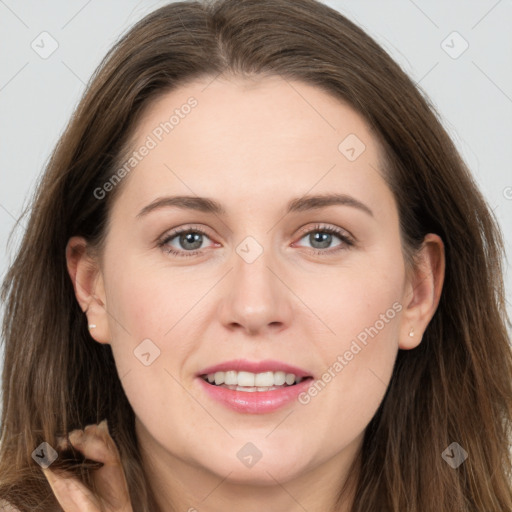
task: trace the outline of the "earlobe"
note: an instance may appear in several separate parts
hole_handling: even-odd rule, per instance
[[[81,308],[87,316],[87,321],[89,328],[90,335],[97,341],[101,343],[109,343],[110,337],[108,322],[108,316],[106,310],[106,301],[102,275],[97,262],[92,258],[87,250],[87,241],[82,237],[76,236],[69,239],[66,249],[66,255],[67,269],[73,284],[76,298]]]
[[[409,350],[417,347],[420,343],[424,333],[438,306],[443,286],[445,271],[445,256],[443,240],[437,234],[427,234],[424,240],[417,259],[417,264],[411,275],[404,298],[404,311],[402,316],[399,343],[399,349]]]

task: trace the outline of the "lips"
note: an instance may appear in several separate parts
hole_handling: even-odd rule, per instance
[[[195,380],[201,391],[205,396],[221,405],[239,413],[263,414],[273,412],[290,404],[314,382],[312,375],[303,369],[278,361],[269,360],[254,362],[239,359],[225,362],[212,366],[204,368],[198,373]],[[234,385],[217,385],[210,380],[212,376],[224,378],[224,374],[231,374],[231,379],[234,374],[241,372],[262,375],[265,380],[265,372],[297,377],[296,382],[279,386],[263,387],[242,387]]]

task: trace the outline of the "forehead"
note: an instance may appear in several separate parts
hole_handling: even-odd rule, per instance
[[[168,192],[185,192],[190,195],[222,196],[227,200],[246,201],[276,198],[281,194],[299,196],[311,191],[326,192],[335,188],[365,195],[370,201],[372,194],[389,193],[378,170],[380,154],[378,144],[362,117],[346,104],[318,87],[277,77],[254,78],[207,78],[193,82],[167,93],[153,102],[146,110],[133,137],[132,150],[148,147],[130,172],[126,191],[130,202],[140,205]]]

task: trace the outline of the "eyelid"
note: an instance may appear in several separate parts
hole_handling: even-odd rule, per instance
[[[191,224],[190,225],[186,225],[171,229],[167,231],[162,235],[157,238],[156,242],[163,242],[170,238],[173,238],[178,235],[182,233],[189,232],[197,232],[207,236],[212,240],[212,236],[208,233],[206,229],[199,225]]]
[[[319,231],[330,231],[333,233],[346,238],[355,244],[356,243],[356,239],[350,232],[345,229],[338,226],[328,224],[316,223],[312,227],[310,223],[300,228],[299,233],[300,238],[312,232]]]

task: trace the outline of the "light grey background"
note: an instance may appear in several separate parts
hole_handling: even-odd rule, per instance
[[[385,0],[331,0],[325,2],[359,24],[394,57],[432,100],[495,213],[505,234],[508,254],[512,252],[512,39],[509,34],[512,23],[512,0]],[[23,222],[18,227],[8,250],[6,245],[9,234],[15,225],[23,207],[27,204],[45,164],[81,95],[86,83],[101,59],[119,36],[144,15],[169,2],[122,0],[78,0],[28,1],[0,0],[0,222],[0,279],[4,275],[24,229]],[[511,313],[512,279],[509,264],[506,276],[509,314]],[[58,48],[45,59],[38,55],[50,50],[54,39]]]

